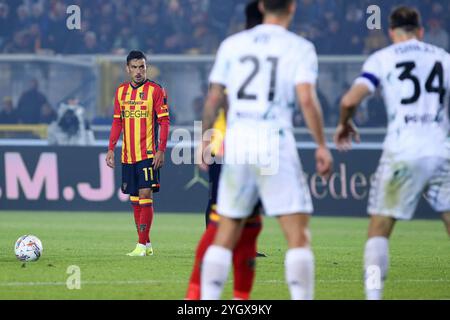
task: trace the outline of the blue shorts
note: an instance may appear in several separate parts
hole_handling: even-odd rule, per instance
[[[122,164],[122,182],[121,189],[123,193],[132,195],[137,196],[140,189],[151,189],[155,193],[159,191],[160,185],[159,181],[160,177],[159,169],[154,171],[153,166],[153,159],[147,159],[131,164]]]

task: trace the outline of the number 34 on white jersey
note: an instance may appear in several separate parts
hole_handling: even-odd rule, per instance
[[[413,39],[408,41],[394,44],[371,55],[363,66],[362,74],[355,82],[364,83],[373,93],[379,86],[382,91],[388,115],[388,131],[385,143],[385,149],[392,153],[402,154],[406,156],[440,156],[449,157],[449,148],[445,148],[445,143],[449,144],[449,110],[450,76],[450,55],[444,50],[432,45]]]

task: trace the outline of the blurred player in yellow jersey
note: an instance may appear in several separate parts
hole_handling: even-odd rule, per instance
[[[212,155],[216,160],[209,166],[203,163],[199,165],[201,169],[209,172],[210,191],[208,205],[205,213],[205,217],[207,228],[201,239],[197,248],[195,261],[186,296],[187,300],[196,300],[200,299],[200,264],[207,249],[211,244],[217,232],[217,223],[220,218],[216,211],[217,196],[220,172],[221,172],[221,160],[223,156],[223,139],[225,135],[226,125],[226,120],[225,109],[221,108],[213,127],[215,129],[211,142],[211,151]],[[234,299],[248,300],[253,283],[255,273],[254,268],[256,256],[266,256],[256,252],[256,244],[257,238],[262,228],[262,223],[260,214],[261,206],[259,202],[255,207],[253,214],[247,221],[240,239],[233,252],[234,280]],[[262,15],[258,8],[258,1],[252,1],[246,8],[247,29],[257,25],[262,22]]]

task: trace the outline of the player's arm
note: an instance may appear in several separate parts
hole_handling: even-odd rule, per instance
[[[352,120],[357,108],[365,98],[376,91],[380,83],[381,73],[381,69],[379,54],[374,54],[368,58],[363,67],[362,73],[355,81],[355,82],[348,92],[342,97],[340,105],[340,120],[334,136],[334,142],[339,150],[350,150],[352,139],[359,144],[360,138],[356,127]]]
[[[164,154],[166,150],[169,133],[170,125],[170,121],[169,110],[167,102],[167,96],[166,91],[161,87],[160,90],[156,90],[156,94],[154,108],[157,117],[157,121],[159,126],[159,134],[158,149],[155,155],[153,164],[155,171],[163,166],[165,160],[164,158]]]
[[[315,85],[308,83],[305,83],[297,85],[297,94],[300,106],[303,114],[305,118],[306,123],[319,147],[323,147],[326,146],[326,142],[325,135],[323,129],[323,117],[321,108],[320,103],[317,96]]]
[[[213,128],[218,118],[219,114],[221,108],[227,109],[226,88],[220,84],[213,83],[209,88],[204,107],[202,119],[202,141],[195,151],[195,162],[201,170],[208,171],[208,164],[212,163],[213,159],[212,152],[217,146],[217,139],[213,140],[216,134],[221,134],[221,132],[214,132],[211,136],[211,145],[207,144],[210,140],[206,139],[205,133],[209,130]]]
[[[330,152],[326,144],[326,140],[324,131],[322,110],[317,96],[315,84],[310,83],[301,83],[296,86],[297,97],[307,125],[310,130],[313,137],[318,146],[316,153],[316,167],[318,173],[325,176],[331,173],[333,160]]]
[[[202,132],[204,133],[213,127],[214,123],[217,118],[219,111],[220,107],[225,105],[226,103],[225,87],[223,85],[214,83],[210,86],[204,108],[202,127]]]
[[[206,169],[208,164],[212,164],[211,149],[208,139],[205,139],[206,135],[211,128],[213,128],[214,123],[217,118],[220,108],[226,106],[227,99],[226,96],[226,84],[228,83],[230,58],[233,52],[226,39],[219,47],[214,64],[209,77],[209,81],[210,85],[204,107],[202,121],[202,141],[198,148],[195,161],[201,168]]]
[[[346,94],[342,97],[340,105],[340,118],[338,126],[335,133],[334,140],[336,145],[339,150],[347,150],[350,148],[352,139],[359,144],[360,140],[359,134],[355,125],[352,120],[357,108],[364,99],[369,95],[370,95],[370,91],[366,84],[362,83],[355,83],[351,88]]]
[[[211,147],[213,147],[209,145],[209,140],[205,139],[206,135],[209,130],[213,128],[214,123],[218,116],[220,108],[226,104],[226,97],[225,88],[223,85],[216,83],[212,83],[210,86],[204,107],[202,121],[202,143],[199,150],[197,152],[197,156],[200,156],[201,159],[197,159],[196,163],[199,163],[202,169],[206,169],[206,164],[211,163]]]
[[[316,91],[316,84],[318,76],[318,58],[314,47],[312,44],[303,48],[298,56],[297,65],[295,76],[296,90],[297,98],[307,125],[310,130],[313,137],[318,146],[316,150],[316,169],[319,174],[325,176],[330,174],[333,166],[333,160],[330,152],[326,144],[326,140],[324,130],[322,110]]]
[[[228,83],[230,58],[231,51],[226,40],[219,47],[215,61],[209,77],[209,81],[210,85],[203,112],[202,132],[204,135],[206,131],[211,129],[218,115],[220,106],[227,109],[226,88],[226,84]]]
[[[121,116],[120,105],[118,100],[117,91],[116,93],[114,103],[114,112],[112,126],[110,134],[108,151],[106,157],[106,162],[109,167],[114,168],[115,164],[114,163],[114,150],[117,143],[120,137],[122,130],[122,121]]]

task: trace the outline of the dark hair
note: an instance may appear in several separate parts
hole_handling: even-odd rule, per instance
[[[145,55],[142,51],[141,51],[134,50],[130,52],[127,57],[127,66],[131,60],[137,59],[141,60],[140,59],[148,60],[147,59]]]
[[[246,29],[249,29],[254,27],[257,25],[261,24],[263,21],[263,15],[259,9],[259,0],[255,0],[249,3],[248,3],[245,9],[246,23]]]
[[[404,6],[394,8],[391,14],[389,23],[391,29],[400,28],[408,32],[414,31],[422,27],[421,22],[421,17],[419,12],[416,8]]]
[[[265,11],[272,13],[277,13],[275,14],[283,13],[287,12],[289,5],[295,0],[262,0],[262,1],[264,5]]]

